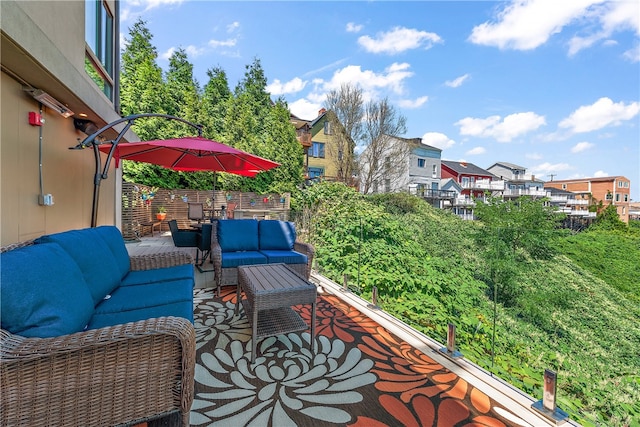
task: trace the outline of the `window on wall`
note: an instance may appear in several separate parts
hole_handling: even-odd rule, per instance
[[[418,167],[423,168],[425,167],[426,163],[425,159],[420,158],[416,159],[418,160]]]
[[[320,158],[324,158],[325,156],[325,144],[320,142],[312,142],[312,146],[309,155],[312,157]]]
[[[309,178],[313,178],[320,177],[324,175],[324,170],[323,168],[315,167],[309,167],[308,170],[308,174]]]
[[[624,194],[624,202],[628,202],[629,198],[629,195],[628,194]]]
[[[432,176],[433,178],[437,177],[437,165],[433,164],[435,165],[432,165]]]
[[[114,73],[115,53],[114,30],[114,19],[105,2],[101,0],[85,0],[85,39],[86,43],[85,70],[90,77],[109,99],[113,100]]]
[[[324,134],[329,135],[331,134],[331,123],[329,121],[325,121],[324,124]]]
[[[615,196],[616,203],[617,202],[621,201],[620,200],[620,195],[618,192]]]

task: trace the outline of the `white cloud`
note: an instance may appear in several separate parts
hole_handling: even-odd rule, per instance
[[[455,145],[455,141],[451,139],[443,133],[435,132],[426,132],[422,137],[422,143],[444,150],[450,148]]]
[[[302,119],[308,120],[312,120],[316,118],[320,109],[322,108],[322,103],[313,103],[306,99],[300,99],[289,104],[289,108],[292,113],[298,117]]]
[[[401,27],[396,27],[389,31],[376,34],[376,39],[369,36],[362,36],[358,38],[358,43],[365,48],[366,51],[373,53],[397,54],[412,49],[416,49],[422,47],[429,49],[436,43],[442,42],[441,37],[434,33]]]
[[[483,147],[476,147],[472,149],[465,152],[466,155],[480,155],[485,153],[486,151],[487,150]]]
[[[213,48],[224,47],[232,47],[236,45],[237,43],[237,39],[233,38],[232,39],[220,40],[214,40],[216,39],[209,40],[208,45]]]
[[[120,11],[120,21],[125,22],[136,19],[137,17],[150,10],[158,7],[178,5],[182,4],[186,0],[130,0],[123,2]]]
[[[456,88],[462,85],[470,76],[469,74],[465,74],[453,80],[445,81],[445,85],[449,87]]]
[[[559,32],[572,21],[585,15],[589,7],[603,0],[582,0],[560,1],[538,0],[515,0],[498,13],[497,22],[486,22],[473,28],[472,33],[469,38],[471,42],[482,45],[495,46],[501,49],[530,50],[534,49],[543,44],[554,34]]]
[[[560,172],[569,170],[573,169],[569,164],[565,163],[559,163],[553,164],[546,162],[530,168],[532,175],[541,176],[553,174]]]
[[[601,170],[597,170],[593,175],[593,177],[599,178],[602,177],[607,177],[610,175],[606,172]]]
[[[363,29],[363,25],[359,24],[356,24],[352,22],[348,22],[346,26],[346,31],[348,32],[357,33],[361,31]]]
[[[301,78],[296,77],[288,82],[282,83],[280,80],[276,79],[271,84],[267,85],[266,90],[273,95],[280,95],[285,94],[296,93],[302,90],[306,86],[307,82],[300,79]]]
[[[640,111],[640,102],[633,102],[626,105],[624,102],[614,103],[610,98],[604,97],[598,100],[592,105],[581,106],[568,117],[564,119],[559,123],[559,127],[563,128],[567,128],[574,133],[582,133],[594,131],[611,125],[616,126],[620,125],[624,121],[629,120],[636,116]]]
[[[380,73],[370,70],[363,70],[360,66],[354,65],[350,65],[336,71],[329,82],[321,79],[314,79],[313,82],[316,86],[316,90],[322,93],[335,89],[339,89],[342,84],[347,83],[351,83],[359,86],[363,91],[363,97],[365,101],[377,98],[379,91],[388,90],[396,94],[402,94],[404,91],[404,81],[414,75],[413,71],[409,71],[410,65],[407,63],[393,63],[382,72]]]
[[[535,160],[539,160],[543,158],[543,157],[541,154],[537,153],[528,153],[524,156],[528,159]]]
[[[595,146],[595,144],[588,142],[579,142],[571,148],[571,152],[574,153],[579,153],[588,150],[593,147]]]
[[[546,124],[545,118],[532,112],[526,112],[524,113],[517,113],[506,116],[502,121],[500,116],[496,115],[488,117],[484,119],[467,117],[456,122],[455,125],[460,126],[460,134],[465,135],[481,137],[490,137],[494,138],[499,142],[510,142],[515,138],[537,129],[541,126]]]
[[[240,28],[240,24],[238,21],[234,21],[234,22],[228,25],[227,26],[227,31],[228,33],[232,33],[239,29]]]
[[[205,52],[205,49],[196,47],[197,46],[190,45],[185,48],[185,51],[190,58],[194,58],[197,57],[201,55]]]
[[[168,50],[163,53],[160,53],[159,56],[161,59],[168,60],[173,54],[176,50],[176,48],[174,47],[170,47]]]
[[[632,48],[624,52],[623,57],[627,60],[631,62],[640,62],[640,43],[637,44]]]
[[[414,100],[406,99],[398,101],[397,103],[400,107],[409,109],[413,109],[418,108],[425,104],[428,100],[428,96],[423,96]]]

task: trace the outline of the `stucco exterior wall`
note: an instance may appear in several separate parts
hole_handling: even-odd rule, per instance
[[[45,111],[43,115],[45,121],[42,127],[28,125],[28,112],[39,112],[38,102],[24,95],[21,85],[3,72],[0,83],[2,87],[1,118],[0,172],[1,191],[0,196],[0,238],[2,245],[31,239],[49,233],[90,226],[93,195],[94,159],[92,150],[68,150],[84,135],[75,130],[72,118],[66,119],[54,112]],[[112,168],[108,179],[102,182],[97,224],[115,224],[115,198],[116,178]],[[42,181],[44,194],[51,194],[54,199],[54,206],[40,206],[38,202],[40,191],[40,129],[42,133]]]
[[[43,90],[67,106],[75,113],[86,113],[88,118],[102,126],[120,117],[112,101],[107,98],[84,71],[85,45],[85,13],[83,1],[18,1],[2,0],[0,4],[2,46],[1,55],[3,70],[1,74],[0,130],[0,244],[5,245],[35,238],[43,234],[90,226],[94,185],[95,165],[93,150],[68,150],[87,136],[74,128],[72,117],[66,118],[46,107],[42,108],[43,126],[31,126],[28,120],[29,112],[39,113],[40,105],[23,88],[28,87]],[[118,183],[115,170],[111,168],[108,179],[101,182],[97,225],[116,224]],[[54,203],[51,207],[38,204],[42,186],[42,194],[52,194]],[[135,140],[135,135],[128,133],[124,140]],[[111,0],[108,3],[114,12],[115,3]]]

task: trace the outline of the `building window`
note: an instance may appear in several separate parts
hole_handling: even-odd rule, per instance
[[[437,166],[438,165],[434,164],[432,166],[432,177],[435,178],[437,177]]]
[[[391,183],[390,179],[385,179],[384,183],[385,187],[385,192],[389,193],[391,190]]]
[[[562,189],[565,190],[567,189],[567,184],[562,184]]]
[[[606,197],[605,195],[605,200],[612,200],[613,198],[613,196],[611,192],[607,192]]]
[[[624,194],[624,202],[628,202],[629,196],[628,194]]]
[[[615,196],[616,203],[617,202],[621,201],[620,200],[620,195],[618,192]]]
[[[308,174],[309,178],[313,178],[320,177],[324,175],[324,168],[316,167],[309,167],[308,170]]]
[[[90,77],[109,99],[113,100],[114,71],[115,55],[114,22],[113,16],[107,7],[106,3],[101,0],[85,0],[85,39],[86,43],[85,70]]]
[[[324,134],[329,135],[331,134],[331,125],[330,121],[325,121],[324,124]]]
[[[419,158],[418,159],[418,167],[423,168],[425,167],[426,163],[425,159]]]
[[[309,155],[312,157],[320,158],[324,158],[325,156],[325,143],[317,142],[312,142],[312,145],[311,150]]]

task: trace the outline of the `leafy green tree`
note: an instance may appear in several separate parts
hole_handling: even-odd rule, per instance
[[[167,111],[163,101],[165,97],[165,88],[162,76],[162,71],[156,62],[158,56],[156,49],[152,44],[152,36],[144,21],[138,20],[130,29],[125,49],[122,54],[120,80],[120,93],[121,109],[124,116],[143,113],[155,113],[166,114]],[[134,130],[141,140],[154,139],[167,120],[157,118],[134,122]]]
[[[232,94],[229,88],[226,72],[220,67],[208,69],[207,74],[210,81],[205,85],[201,103],[201,118],[199,122],[204,125],[204,135],[210,139],[219,140],[223,136],[225,119]]]
[[[620,220],[617,209],[613,204],[609,204],[606,208],[600,210],[597,215],[594,224],[590,228],[602,230],[613,230],[624,231],[628,229],[627,224]]]
[[[486,202],[477,201],[474,212],[483,226],[476,233],[475,237],[478,244],[483,250],[483,257],[486,268],[479,274],[490,286],[491,292],[494,298],[501,298],[500,302],[509,305],[515,304],[522,291],[520,286],[516,282],[514,273],[518,260],[528,256],[540,259],[549,259],[554,253],[552,242],[558,223],[562,220],[562,216],[556,212],[554,208],[547,206],[544,199],[536,199],[523,196],[514,200],[503,200],[497,197],[489,197]]]
[[[223,178],[226,188],[236,188],[261,193],[291,191],[303,181],[302,170],[303,155],[301,146],[289,121],[290,117],[286,103],[282,100],[273,103],[266,89],[267,80],[259,60],[257,58],[252,64],[247,66],[244,77],[235,88],[234,97],[230,100],[225,121],[224,142],[245,151],[281,163],[276,169],[258,174],[255,178],[247,178],[228,175]]]

